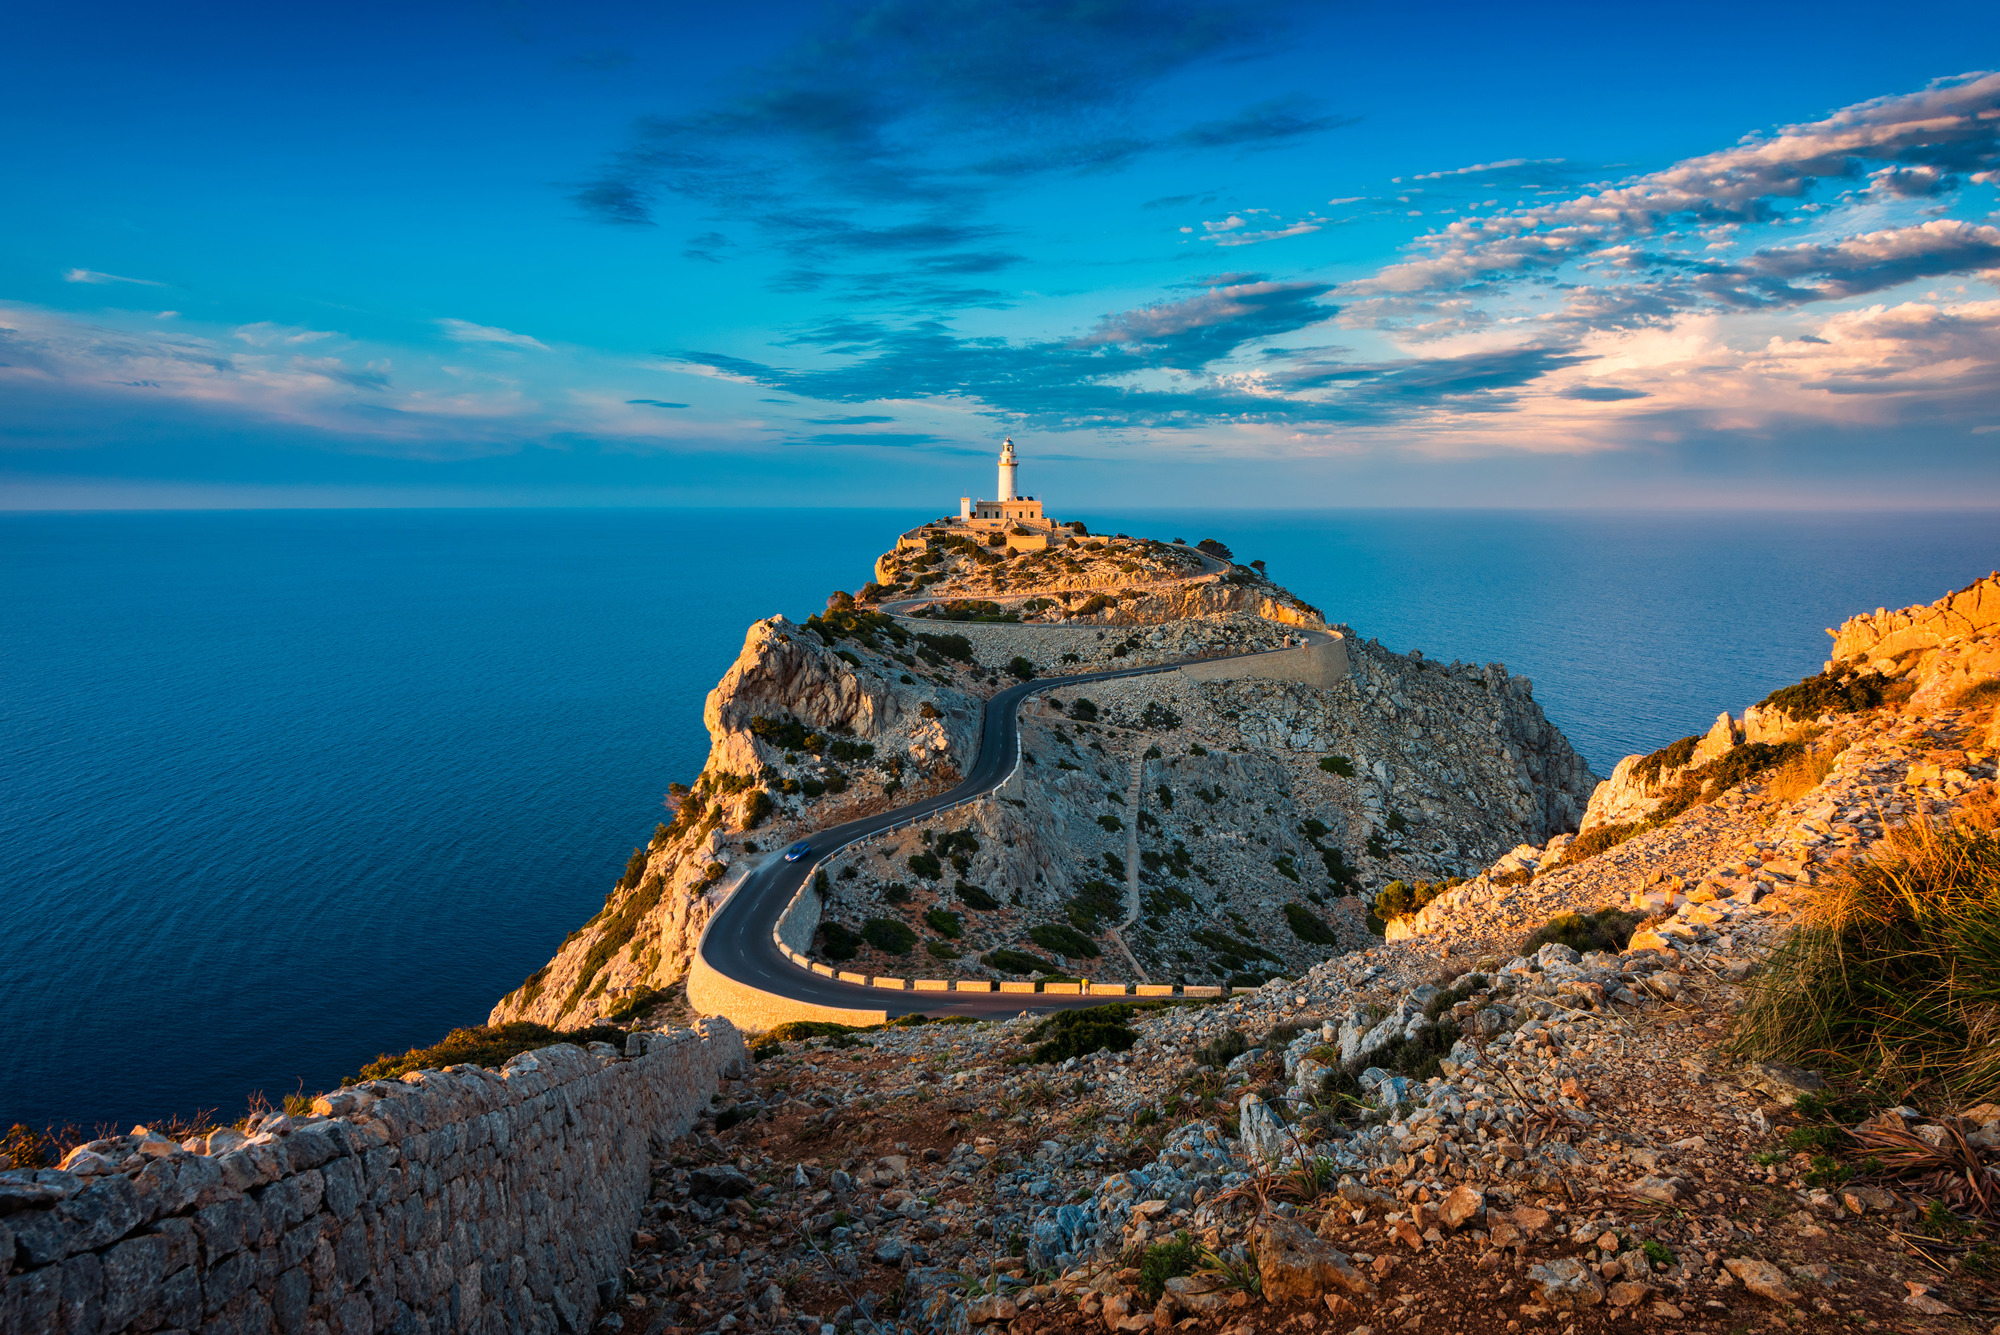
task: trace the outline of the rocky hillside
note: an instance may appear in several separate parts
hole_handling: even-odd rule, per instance
[[[1882,860],[1903,856],[1925,829],[1989,836],[2000,821],[1993,757],[2000,723],[2000,628],[1991,617],[1928,644],[1896,640],[1936,606],[1849,623],[1828,670],[1753,707],[1789,721],[1771,742],[1732,717],[1729,744],[1660,762],[1686,777],[1589,837],[1518,847],[1402,924],[1401,936],[1208,1005],[1125,1005],[1008,1022],[781,1034],[712,1125],[661,1160],[627,1299],[626,1328],[785,1330],[827,1323],[920,1335],[1303,1331],[1524,1332],[1851,1330],[1960,1335],[1993,1325],[2000,1106],[1994,1096],[1843,1082],[1747,1052],[1739,1022],[1784,944]],[[1957,595],[1991,607],[2000,577]]]
[[[870,973],[1017,977],[1036,972],[1210,982],[1291,973],[1370,940],[1363,897],[1388,882],[1465,876],[1510,847],[1575,828],[1597,779],[1535,704],[1531,683],[1494,664],[1481,668],[1389,653],[1344,627],[1352,676],[1333,690],[1270,680],[1199,681],[1175,673],[1041,695],[1023,715],[1024,768],[997,800],[857,849],[830,867],[819,956]],[[917,609],[945,616],[890,616],[840,593],[803,626],[776,617],[756,624],[703,711],[713,744],[700,776],[668,794],[674,814],[633,857],[602,908],[490,1016],[572,1027],[653,1004],[675,985],[733,869],[810,831],[950,787],[977,746],[983,699],[1018,679],[1278,647],[1319,614],[1253,569],[1183,545],[1120,537],[1004,557],[956,540],[886,554],[876,574],[910,576],[897,588],[869,587],[863,596],[1002,594],[1021,621],[954,621],[953,600]]]

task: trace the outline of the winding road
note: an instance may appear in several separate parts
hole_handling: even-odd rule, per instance
[[[773,938],[773,926],[825,854],[857,839],[909,823],[997,789],[1013,774],[1019,752],[1018,706],[1026,695],[1101,681],[1174,671],[1185,664],[1245,660],[1298,651],[1294,648],[1208,658],[1179,660],[1142,667],[1033,679],[1005,689],[987,701],[977,757],[964,781],[946,793],[819,831],[808,837],[813,852],[791,863],[775,855],[749,873],[714,914],[697,947],[704,963],[730,980],[765,993],[816,1006],[886,1012],[890,1018],[916,1013],[986,1017],[1106,1003],[1103,997],[1013,993],[895,991],[839,981],[804,970],[782,953]],[[1312,643],[1325,643],[1337,638],[1326,631],[1293,631]]]

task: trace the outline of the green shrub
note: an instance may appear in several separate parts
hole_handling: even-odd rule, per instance
[[[1894,695],[1908,696],[1907,690],[1898,690],[1899,684],[1874,672],[1857,670],[1845,663],[1836,663],[1833,668],[1774,691],[1760,702],[1760,707],[1773,707],[1795,721],[1808,721],[1824,714],[1850,714],[1877,707]]]
[[[1173,795],[1169,786],[1163,784],[1158,786],[1156,793],[1159,804],[1164,810],[1171,810],[1173,806]]]
[[[1273,861],[1274,868],[1294,883],[1300,882],[1300,876],[1296,866],[1290,855],[1282,855]]]
[[[1023,951],[1012,949],[998,949],[981,956],[979,961],[987,967],[1002,972],[1019,974],[1054,973],[1056,968],[1053,962]]]
[[[1097,823],[1108,832],[1115,833],[1122,831],[1125,827],[1121,819],[1114,814],[1108,813],[1097,817]]]
[[[804,751],[817,753],[825,743],[825,737],[808,729],[797,720],[788,715],[777,719],[761,716],[753,716],[748,727],[754,736],[777,748],[793,752]]]
[[[907,925],[899,920],[876,917],[867,919],[862,926],[861,935],[871,945],[887,954],[899,956],[908,954],[917,942],[916,933]]]
[[[1036,945],[1070,958],[1095,958],[1102,954],[1096,943],[1087,936],[1067,924],[1042,924],[1029,929],[1029,937]]]
[[[1532,954],[1546,944],[1560,943],[1582,953],[1594,950],[1617,952],[1623,951],[1632,934],[1644,919],[1642,915],[1607,906],[1589,915],[1570,913],[1558,915],[1522,939],[1516,951],[1523,956]]]
[[[1228,547],[1219,541],[1211,538],[1206,538],[1195,544],[1197,549],[1221,561],[1228,562],[1233,561],[1233,553]]]
[[[924,920],[927,926],[940,935],[953,940],[960,938],[963,932],[963,923],[959,914],[941,909],[930,909],[924,915]]]
[[[1407,883],[1401,880],[1393,880],[1376,894],[1373,904],[1374,912],[1384,921],[1418,912],[1446,891],[1464,883],[1464,878],[1452,877],[1436,883],[1419,881]]]
[[[577,1030],[561,1031],[529,1021],[512,1021],[505,1024],[456,1028],[436,1045],[411,1049],[401,1056],[381,1055],[354,1077],[342,1082],[343,1086],[376,1079],[391,1079],[409,1072],[462,1064],[498,1068],[514,1055],[558,1043],[583,1044],[597,1040],[616,1044],[622,1049],[626,1034],[615,1026],[601,1025]]]
[[[606,1023],[620,1025],[625,1024],[672,996],[672,989],[658,989],[648,986],[641,986],[623,999],[603,1017]]]
[[[1093,615],[1116,605],[1117,599],[1110,595],[1099,593],[1087,599],[1074,611],[1073,615],[1082,616]]]
[[[955,890],[960,900],[973,910],[984,912],[996,910],[1000,906],[998,901],[981,889],[961,879],[956,882]]]
[[[765,1042],[800,1042],[813,1038],[845,1035],[857,1032],[857,1027],[829,1021],[800,1020],[780,1024],[765,1035]]]
[[[666,889],[664,878],[655,876],[645,881],[614,907],[608,903],[605,912],[599,915],[598,933],[586,953],[577,980],[558,1013],[565,1016],[586,993],[604,966],[631,941],[641,922],[659,903]]]
[[[1070,703],[1068,712],[1070,717],[1078,721],[1087,722],[1095,722],[1098,717],[1098,708],[1095,703],[1085,698],[1080,697]]]
[[[942,865],[937,855],[933,852],[925,852],[912,855],[907,859],[907,865],[913,873],[927,880],[938,880],[942,875]]]
[[[1125,1051],[1132,1047],[1138,1035],[1128,1026],[1131,1018],[1144,1008],[1130,1004],[1109,1005],[1058,1011],[1029,1030],[1023,1040],[1038,1044],[1030,1059],[1038,1064],[1054,1063],[1104,1050]]]
[[[638,885],[643,876],[649,856],[648,850],[644,848],[635,848],[617,885],[620,890],[629,890]]]
[[[882,898],[888,903],[898,905],[909,903],[913,895],[908,887],[901,882],[888,884],[882,892]]]
[[[1033,664],[1024,656],[1016,655],[1009,660],[1007,667],[1008,672],[1018,679],[1025,681],[1033,678],[1036,674]]]
[[[1648,786],[1656,782],[1663,770],[1683,768],[1691,759],[1701,737],[1697,735],[1682,738],[1645,756],[1635,765],[1633,774]]]
[[[1171,730],[1180,726],[1182,719],[1176,712],[1156,701],[1147,704],[1140,716],[1140,725],[1149,729]]]
[[[1197,1047],[1192,1055],[1196,1066],[1207,1065],[1219,1068],[1225,1067],[1229,1062],[1249,1049],[1248,1039],[1241,1031],[1229,1030],[1216,1038],[1207,1041]]]
[[[1331,945],[1337,943],[1337,936],[1329,926],[1310,911],[1295,903],[1286,903],[1282,909],[1288,925],[1295,936],[1305,942],[1318,945]]]
[[[819,928],[823,954],[828,958],[835,961],[853,960],[862,942],[862,937],[841,923],[828,919]]]
[[[745,806],[744,827],[747,831],[756,829],[768,818],[775,808],[774,802],[768,791],[759,788],[751,796]]]
[[[877,750],[872,744],[842,739],[834,739],[828,745],[827,752],[832,758],[844,763],[852,763],[872,758]]]
[[[962,952],[941,941],[926,942],[926,950],[932,957],[942,960],[955,960],[962,957]]]
[[[1319,766],[1323,771],[1343,777],[1354,778],[1356,771],[1353,761],[1344,755],[1330,754],[1320,759]]]
[[[1082,884],[1066,910],[1072,924],[1082,932],[1095,933],[1105,925],[1116,924],[1124,915],[1124,891],[1100,878],[1091,878]]]
[[[1993,1041],[1993,1016],[2000,1011],[2000,841],[1990,832],[1912,822],[1892,832],[1872,861],[1857,864],[1822,888],[1813,918],[1794,932],[1758,976],[1730,1043],[1739,1054],[1808,1066],[1872,1086],[1881,1098],[1952,1108],[2000,1096],[2000,1046]]]
[[[973,660],[972,646],[968,638],[962,634],[938,634],[918,633],[915,637],[936,654],[966,664],[971,664]]]

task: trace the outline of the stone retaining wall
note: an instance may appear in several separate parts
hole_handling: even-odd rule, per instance
[[[130,1167],[93,1156],[96,1175],[47,1170],[0,1172],[0,1335],[107,1335],[127,1331],[372,1335],[376,1333],[586,1331],[613,1298],[649,1184],[650,1153],[686,1132],[724,1078],[748,1072],[743,1036],[727,1020],[709,1019],[688,1030],[630,1035],[626,1059],[607,1045],[557,1045],[515,1057],[499,1072],[464,1065],[351,1087],[319,1099],[313,1119],[269,1118],[241,1147],[213,1155],[192,1153],[160,1137],[141,1144]]]

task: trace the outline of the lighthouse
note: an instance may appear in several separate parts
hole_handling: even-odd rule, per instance
[[[1003,440],[1003,447],[998,464],[998,501],[1004,503],[1016,500],[1016,457],[1011,437]]]

